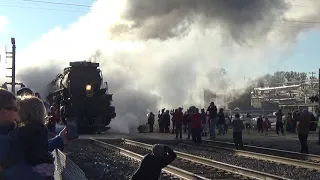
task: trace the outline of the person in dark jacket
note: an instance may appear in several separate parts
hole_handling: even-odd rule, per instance
[[[215,102],[211,102],[209,107],[207,108],[207,112],[209,112],[209,125],[210,139],[214,139],[216,136],[215,131],[217,120],[217,108],[214,103]]]
[[[263,120],[261,114],[257,120],[257,125],[258,133],[263,133]]]
[[[182,108],[178,108],[180,109],[177,109],[175,113],[174,112],[173,116],[175,127],[176,139],[178,139],[178,135],[181,135],[179,136],[181,140],[182,138],[182,127],[183,115]]]
[[[282,135],[284,135],[284,130],[283,115],[285,114],[283,114],[281,109],[280,108],[276,114],[275,113],[276,117],[276,132],[279,136],[279,128],[281,131]]]
[[[161,113],[159,110],[158,119],[159,127],[159,131],[160,133],[164,133],[165,125],[164,120],[165,108],[161,110]]]
[[[301,146],[301,153],[308,153],[308,148],[307,141],[309,132],[310,124],[311,117],[309,112],[307,111],[309,110],[303,110],[303,111],[298,120],[299,124],[298,125],[297,132],[298,130],[298,135]]]
[[[16,99],[15,95],[10,92],[0,88],[0,179],[13,180],[31,179],[34,180],[43,180],[40,174],[34,171],[31,166],[26,163],[23,154],[20,142],[15,139],[12,139],[11,136],[7,136],[12,132],[15,132],[17,128],[17,124],[16,122],[18,115],[18,111]],[[48,141],[49,145],[49,151],[52,151],[57,148],[62,149],[67,142],[66,127],[58,136]]]
[[[152,134],[154,125],[155,120],[155,116],[154,116],[153,112],[150,112],[148,118],[149,132],[151,132]]]
[[[139,167],[138,169],[132,177],[131,180],[157,180],[160,178],[161,170],[171,163],[171,162],[175,160],[177,156],[176,155],[174,151],[169,147],[164,145],[157,144],[153,146],[153,152],[154,153],[145,155],[141,162]]]
[[[170,124],[170,111],[168,110],[166,110],[164,114],[163,121],[164,119],[164,129],[165,133],[170,133],[170,128],[169,130]]]
[[[222,135],[221,134],[225,135],[224,124],[225,126],[225,117],[223,109],[224,108],[220,108],[219,111],[218,116],[217,114],[218,118],[218,122],[217,123],[219,132],[218,135]]]
[[[207,115],[204,109],[201,109],[201,113],[202,125],[202,136],[207,136]]]
[[[233,140],[235,144],[236,149],[243,149],[243,143],[242,136],[242,132],[245,127],[242,120],[241,121],[240,116],[237,112],[235,115],[235,119],[232,121],[233,131]]]
[[[194,115],[193,113],[191,117],[192,134],[192,139],[194,143],[201,143],[202,141],[201,135],[202,129],[202,123],[201,114],[199,113],[199,109],[197,108],[196,107]]]

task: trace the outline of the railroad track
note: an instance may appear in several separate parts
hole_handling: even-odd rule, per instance
[[[320,171],[320,157],[319,155],[309,154],[305,154],[296,152],[274,149],[254,146],[244,145],[244,150],[238,150],[234,149],[234,145],[233,143],[217,141],[207,140],[204,141],[205,143],[201,145],[204,147],[220,149],[231,151],[235,153],[236,155],[254,158],[271,161],[284,164],[297,166],[300,167],[317,170]]]
[[[185,179],[271,179],[288,179],[278,176],[274,175],[240,167],[208,159],[181,152],[175,151],[178,157],[172,164],[172,166],[168,166],[168,168],[176,168],[180,170],[178,177]],[[133,151],[141,157],[141,153],[142,154],[150,153],[152,149],[152,145],[126,139],[123,139],[123,143],[109,146],[111,145],[109,144],[105,146],[123,149],[121,151],[125,152],[129,151]],[[182,173],[186,173],[187,171],[190,177],[187,177]],[[95,142],[101,143],[101,141],[93,140]]]
[[[109,150],[117,152],[122,155],[138,161],[141,161],[143,157],[143,155],[133,152],[123,148],[119,147],[116,145],[110,144],[99,140],[93,139],[91,139],[93,143],[94,143]],[[184,170],[174,167],[169,165],[165,168],[162,170],[166,173],[175,176],[173,177],[177,177],[176,179],[195,180],[210,180]]]

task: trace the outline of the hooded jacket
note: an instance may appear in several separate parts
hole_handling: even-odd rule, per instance
[[[15,131],[15,126],[6,126],[0,125],[0,165],[2,169],[0,173],[0,180],[23,180],[21,179],[43,180],[43,177],[42,177],[31,168],[33,167],[25,162],[21,146],[19,140],[13,137],[9,137],[9,133]],[[64,146],[62,138],[58,136],[48,141],[49,145],[49,151],[53,151],[55,149],[63,149]]]

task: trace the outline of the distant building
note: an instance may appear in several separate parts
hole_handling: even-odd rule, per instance
[[[251,94],[251,106],[258,108],[262,108],[267,102],[273,104],[275,103],[279,105],[280,108],[287,109],[301,109],[301,108],[305,109],[314,110],[318,105],[318,103],[314,103],[310,102],[309,97],[314,96],[312,95],[318,94],[319,89],[318,88],[318,80],[307,80],[301,82],[287,83],[277,87],[254,88]]]

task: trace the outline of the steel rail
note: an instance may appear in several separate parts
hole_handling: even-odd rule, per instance
[[[194,162],[208,166],[225,171],[229,172],[233,174],[237,174],[251,178],[269,180],[288,180],[290,179],[286,178],[266,173],[241,167],[236,166],[216,161],[209,159],[204,158],[181,152],[177,151],[175,151],[175,152],[179,158],[185,159]],[[143,148],[147,149],[152,150],[153,145],[143,143],[127,139],[123,139],[124,143]]]
[[[294,158],[301,158],[307,160],[315,161],[320,162],[320,155],[311,154],[307,154],[289,151],[276,149],[261,147],[248,145],[244,145],[244,149],[251,151],[259,151],[259,153],[271,154],[277,156],[284,156]],[[204,142],[208,142],[214,144],[220,145],[223,146],[234,147],[234,143],[218,141],[210,140],[204,140]]]
[[[200,176],[176,167],[169,165],[163,169],[163,171],[174,176],[187,180],[210,180],[210,179]],[[138,161],[141,161],[143,158],[143,156],[139,154],[133,152],[116,146],[91,138],[90,139],[91,141],[99,146],[109,149],[113,151],[117,152],[122,155]]]
[[[294,159],[278,156],[274,156],[272,155],[259,153],[247,151],[233,149],[225,147],[209,145],[207,144],[201,144],[200,146],[204,147],[205,148],[211,148],[224,150],[229,151],[233,153],[238,156],[242,156],[245,157],[258,159],[266,161],[271,161],[277,163],[283,164],[296,166],[304,168],[311,169],[315,170],[320,171],[320,164],[318,163],[310,162],[303,160]],[[191,145],[191,143],[185,143],[185,142],[182,144],[186,144]]]

